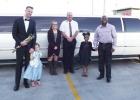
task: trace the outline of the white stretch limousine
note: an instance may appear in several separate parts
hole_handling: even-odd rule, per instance
[[[109,22],[114,25],[115,25],[117,32],[117,47],[115,52],[113,53],[114,57],[120,57],[135,56],[140,57],[140,19],[136,18],[122,17],[109,17]],[[15,60],[15,53],[12,53],[12,49],[14,48],[15,42],[12,37],[12,33],[11,33],[14,20],[20,16],[0,16],[0,61],[7,60]],[[47,32],[50,26],[51,21],[54,20],[58,21],[59,26],[60,24],[64,19],[65,21],[65,17],[54,17],[42,16],[34,16],[36,17],[32,17],[36,20],[37,27],[36,25],[37,33],[37,42],[41,45],[41,49],[43,53],[43,58],[46,58],[47,56],[47,49],[48,45],[47,36]],[[94,32],[96,28],[100,23],[100,17],[75,17],[74,19],[79,23],[79,27],[80,31],[88,31],[91,32],[90,41],[93,42]],[[75,56],[77,54],[79,50],[80,42],[84,40],[83,39],[82,32],[80,32],[78,36],[77,37],[77,43],[75,52]],[[93,57],[98,55],[97,52],[93,52],[92,55]],[[62,49],[61,52],[60,56],[62,57]]]

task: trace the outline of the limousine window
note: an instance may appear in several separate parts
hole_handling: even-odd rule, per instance
[[[122,27],[120,18],[110,18],[109,17],[108,22],[115,26],[117,32],[122,32]]]
[[[79,25],[80,31],[84,31],[87,32],[85,31],[94,32],[95,31],[97,27],[100,23],[100,18],[97,18],[93,17],[95,18],[87,17],[79,17],[74,19],[77,21]]]
[[[75,19],[79,24],[79,28],[81,31],[85,31],[94,32],[96,29],[99,24],[100,26],[100,17],[74,17],[74,21]],[[51,21],[54,20],[58,21],[59,26],[60,25],[62,21],[66,19],[66,17],[45,17],[47,16],[43,17],[36,17],[38,16],[32,18],[35,19],[36,23],[37,27],[36,25],[37,32],[47,32],[47,31],[50,27]],[[0,20],[0,32],[11,32],[12,30],[13,23],[15,19],[19,18],[19,16],[4,16],[2,17],[1,15]],[[116,26],[116,28],[117,32],[121,32],[122,31],[121,27],[121,23],[120,18],[109,18],[109,22],[114,25]],[[125,23],[128,24],[130,23]],[[135,28],[133,25],[132,26]],[[137,25],[136,23],[135,25]]]
[[[87,31],[94,32],[96,30],[97,26],[99,26],[101,23],[100,24],[101,20],[100,22],[100,17],[95,18],[97,17],[91,18],[88,17],[84,18],[86,17],[82,18],[83,17],[75,19],[78,21],[79,25],[80,31]],[[117,32],[122,32],[122,27],[120,18],[109,18],[109,23],[113,24],[115,27]]]
[[[123,18],[124,26],[124,31],[127,32],[140,32],[140,19],[136,18]]]
[[[36,22],[36,28],[37,32],[47,32],[50,27],[51,21],[54,20],[58,21],[59,26],[60,24],[65,18],[63,17],[43,17],[33,16],[33,18]],[[12,32],[12,29],[14,21],[18,18],[20,17],[18,16],[1,16],[0,19],[0,32]]]
[[[19,18],[15,16],[1,16],[0,19],[0,32],[11,32],[12,31],[13,23],[16,18]]]
[[[36,25],[37,32],[47,32],[49,29],[52,21],[55,20],[59,23],[58,24],[59,26],[64,19],[65,21],[65,18],[63,17],[34,17],[34,18],[36,22],[37,27]]]

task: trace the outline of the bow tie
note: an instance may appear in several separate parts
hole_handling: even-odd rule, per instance
[[[29,19],[25,19],[25,21],[29,21]]]

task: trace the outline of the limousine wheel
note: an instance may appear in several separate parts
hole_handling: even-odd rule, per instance
[[[139,62],[140,60],[140,55],[138,56],[139,58]]]

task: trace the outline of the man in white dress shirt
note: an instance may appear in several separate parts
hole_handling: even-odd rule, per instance
[[[29,49],[34,48],[36,40],[36,24],[35,22],[31,17],[33,11],[33,7],[29,6],[27,6],[25,10],[25,14],[24,16],[19,18],[14,21],[12,32],[12,35],[15,41],[15,48],[19,46],[21,46],[21,47],[16,49],[16,59],[17,65],[15,71],[15,82],[14,91],[20,90],[19,89],[21,76],[23,64],[23,58],[25,58],[25,71],[29,63],[30,58]],[[23,41],[30,35],[32,35],[30,34],[34,35],[34,39],[28,43],[26,42],[28,41]],[[24,80],[24,84],[25,88],[29,88],[29,85],[27,81],[29,80],[25,79]]]
[[[65,20],[61,23],[60,28],[60,29],[62,32],[64,37],[63,42],[63,59],[64,73],[66,74],[68,72],[74,73],[73,64],[74,52],[76,44],[76,36],[77,36],[79,31],[78,24],[77,22],[73,20],[73,17],[72,12],[68,12],[67,15],[67,20]]]
[[[102,16],[101,21],[101,25],[98,26],[95,32],[94,39],[94,46],[97,51],[97,47],[98,48],[99,62],[99,70],[100,74],[99,77],[96,78],[99,80],[103,78],[104,78],[105,69],[104,71],[104,65],[106,65],[106,79],[107,77],[106,81],[109,83],[111,80],[111,68],[112,52],[116,51],[115,50],[116,45],[117,41],[117,38],[115,26],[108,23],[108,18],[106,16]]]

